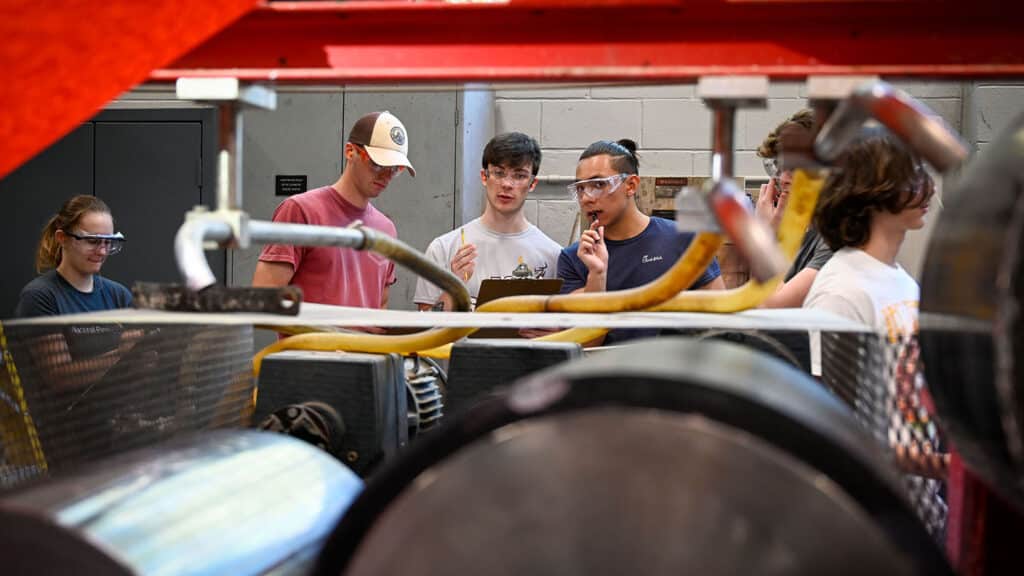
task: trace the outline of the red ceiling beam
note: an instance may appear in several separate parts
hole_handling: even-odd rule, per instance
[[[171,80],[181,76],[233,75],[244,79],[302,83],[514,81],[659,81],[686,80],[709,74],[765,74],[778,78],[796,78],[814,74],[872,74],[955,77],[1024,75],[1024,37],[1019,3],[990,0],[918,0],[896,1],[832,0],[705,0],[573,1],[511,0],[505,3],[389,2],[277,2],[261,6],[169,66],[150,75],[152,80]]]
[[[0,4],[0,89],[0,178],[73,129],[122,92],[147,79],[151,71],[166,65],[251,9],[258,0],[3,0]]]

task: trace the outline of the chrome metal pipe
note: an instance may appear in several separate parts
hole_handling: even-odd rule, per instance
[[[333,246],[351,248],[359,250],[363,249],[365,240],[364,230],[357,228],[347,228],[252,220],[248,224],[251,241],[257,244],[286,244],[300,246]]]
[[[218,107],[219,123],[218,138],[219,142],[218,165],[217,210],[242,210],[242,164],[243,118],[241,109],[234,101],[222,103]]]
[[[174,249],[177,264],[186,286],[189,290],[198,291],[216,283],[216,279],[205,257],[204,246],[205,241],[226,242],[232,238],[232,229],[228,223],[214,218],[201,217],[186,220],[176,233]]]
[[[789,264],[778,245],[774,234],[769,226],[751,213],[741,199],[744,193],[731,177],[714,182],[708,194],[707,201],[721,228],[732,240],[737,250],[746,260],[749,265],[752,277],[760,282],[766,282],[787,270]]]
[[[256,244],[286,244],[302,246],[332,246],[376,252],[402,265],[431,282],[451,296],[455,311],[469,311],[471,304],[469,293],[462,281],[448,270],[433,263],[421,253],[402,241],[367,228],[346,228],[260,221],[254,220],[244,224],[250,240]],[[207,213],[187,220],[178,231],[175,242],[175,252],[179,268],[188,289],[198,291],[216,283],[216,279],[205,258],[204,241],[226,242],[232,239],[232,229],[229,222],[219,219],[217,213]]]
[[[734,142],[735,107],[724,105],[713,106],[712,149],[712,160],[711,177],[716,181],[733,177]]]
[[[712,139],[713,143],[711,175],[712,181],[706,200],[721,229],[732,239],[737,250],[750,266],[751,275],[759,282],[766,282],[787,270],[788,264],[777,243],[769,225],[755,217],[748,209],[742,198],[744,193],[732,178],[733,172],[735,121],[736,107],[728,103],[716,103],[712,105],[713,115]]]
[[[469,293],[461,280],[445,268],[439,267],[418,251],[402,241],[368,228],[341,228],[260,221],[250,221],[248,227],[251,241],[258,244],[289,244],[309,246],[336,246],[376,252],[400,264],[433,283],[452,297],[454,311],[469,311],[471,304]]]
[[[861,86],[853,91],[848,98],[842,101],[823,126],[815,141],[815,153],[825,161],[835,161],[847,145],[858,136],[863,123],[871,117],[882,124],[940,172],[945,172],[961,164],[968,156],[968,149],[956,133],[942,122],[929,108],[904,92],[884,82],[876,81]]]

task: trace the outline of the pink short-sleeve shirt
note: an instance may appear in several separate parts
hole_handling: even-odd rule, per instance
[[[384,290],[396,281],[394,263],[385,257],[372,252],[332,247],[307,247],[284,245],[267,245],[261,253],[259,260],[269,262],[286,262],[291,264],[295,271],[290,283],[303,289],[303,301],[353,307],[381,308]],[[359,219],[365,226],[397,238],[396,228],[390,219],[370,204],[363,211],[347,201],[330,185],[287,198],[275,211],[272,221],[340,227],[344,227]]]

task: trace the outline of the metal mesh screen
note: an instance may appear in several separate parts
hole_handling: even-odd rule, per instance
[[[3,325],[0,336],[4,364],[0,384],[0,487],[9,487],[26,480],[165,439],[181,432],[247,425],[251,413],[253,382],[251,373],[252,327],[167,324],[94,324],[31,324]]]
[[[926,388],[920,358],[920,348],[916,337],[891,341],[885,336],[860,333],[825,333],[821,334],[822,382],[852,408],[857,418],[891,453],[897,465],[903,470],[908,496],[931,534],[940,540],[944,537],[947,507],[944,497],[947,455],[943,453],[944,445],[933,416],[935,412]]]

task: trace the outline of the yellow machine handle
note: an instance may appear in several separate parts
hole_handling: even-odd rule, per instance
[[[732,313],[756,307],[774,293],[783,280],[782,274],[767,282],[763,283],[752,280],[734,289],[722,291],[694,291],[682,292],[671,299],[651,308],[650,311],[667,312],[695,312]],[[779,225],[778,237],[782,251],[788,260],[792,261],[798,251],[806,230],[811,221],[824,180],[824,175],[796,169],[790,191],[788,202]]]

